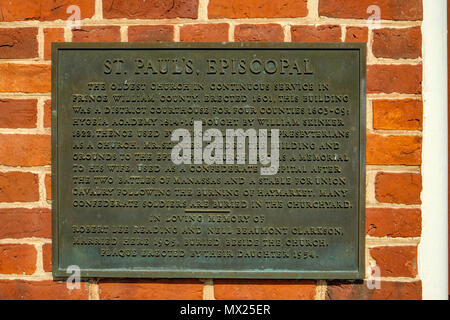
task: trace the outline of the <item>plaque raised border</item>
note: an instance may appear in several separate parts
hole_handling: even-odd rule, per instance
[[[58,77],[59,51],[66,50],[117,49],[121,50],[150,49],[184,50],[188,49],[197,50],[234,50],[247,49],[276,50],[280,49],[287,50],[317,49],[324,50],[355,50],[359,52],[359,92],[360,102],[359,109],[360,113],[359,126],[360,155],[359,170],[359,197],[357,206],[359,211],[358,238],[358,270],[350,271],[282,271],[240,270],[227,271],[221,270],[156,270],[136,270],[116,269],[112,270],[102,269],[81,269],[81,278],[101,277],[106,278],[237,278],[262,279],[364,279],[365,275],[365,175],[366,143],[365,139],[366,133],[366,43],[361,43],[52,43],[52,154],[52,259],[53,275],[55,279],[62,279],[70,276],[65,269],[60,267],[59,258],[61,253],[59,243],[60,234],[59,225],[59,218],[62,210],[58,186],[65,181],[64,173],[58,171],[58,156],[62,147],[58,142]]]

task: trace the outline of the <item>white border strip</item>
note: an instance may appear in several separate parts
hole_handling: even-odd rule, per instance
[[[422,238],[419,247],[419,275],[422,280],[423,294],[423,299],[448,299],[448,207],[448,187],[447,174],[448,170],[447,103],[447,12],[446,0],[434,0],[432,1],[423,1],[424,11],[424,20],[422,28],[423,36],[423,86],[424,112],[422,168],[423,180],[422,205]]]

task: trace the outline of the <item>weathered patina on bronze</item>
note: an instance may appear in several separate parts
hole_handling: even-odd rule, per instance
[[[80,267],[82,277],[210,278],[361,279],[364,275],[365,141],[365,65],[366,53],[364,44],[286,43],[209,43],[203,44],[175,43],[54,43],[52,49],[52,197],[53,223],[53,275],[57,278],[68,277],[67,268],[73,265]],[[227,152],[226,132],[248,134],[247,138],[230,147],[234,154]],[[264,154],[264,140],[268,145]],[[183,129],[178,136],[173,132]]]

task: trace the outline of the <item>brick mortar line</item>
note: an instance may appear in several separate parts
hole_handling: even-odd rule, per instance
[[[366,94],[367,104],[370,102],[381,100],[399,100],[403,99],[404,100],[408,99],[413,100],[422,101],[422,94],[416,94],[418,95],[410,94],[400,94],[396,93],[390,94],[375,94],[369,93],[371,94]],[[399,98],[395,97],[398,95],[402,97]],[[380,95],[384,96],[386,97],[380,97],[382,96]]]
[[[291,31],[291,26],[292,25],[286,24],[282,26],[284,35],[284,42],[288,42],[286,43],[292,42]]]
[[[229,23],[229,32],[228,34],[229,42],[235,42],[235,31],[236,25],[233,21],[233,23]]]
[[[312,25],[316,26],[323,25],[344,25],[359,27],[366,27],[371,25],[376,29],[390,28],[397,29],[404,29],[414,27],[420,27],[423,21],[413,21],[379,20],[376,25],[372,24],[366,19],[355,19],[333,18],[323,16],[319,17],[308,17],[286,18],[273,17],[265,18],[228,18],[212,19],[208,18],[208,20],[183,18],[163,19],[130,19],[126,18],[104,19],[99,20],[90,18],[80,20],[81,27],[90,26],[101,26],[140,25],[159,25],[186,24],[190,24],[209,23],[207,24],[224,23],[233,21],[237,24],[253,24],[276,23],[288,23],[298,25]],[[61,28],[67,26],[67,20],[57,19],[59,20],[47,21],[32,20],[26,21],[16,21],[0,22],[0,28],[29,27],[39,27],[48,28],[57,27]]]
[[[0,172],[13,172],[18,171],[25,172],[40,173],[42,172],[47,173],[51,173],[51,165],[43,166],[33,166],[29,167],[17,166],[18,167],[10,166],[0,165]]]
[[[103,21],[103,5],[102,0],[95,0],[95,6],[94,8],[95,12],[93,18],[95,20]]]
[[[414,94],[398,93],[394,92],[396,93],[366,93],[366,97],[367,99],[378,100],[392,100],[405,99],[409,99],[422,100],[422,94]]]
[[[0,99],[16,99],[20,100],[29,99],[38,99],[42,96],[45,100],[49,100],[52,98],[49,96],[50,92],[46,93],[34,93],[14,92],[0,92]]]
[[[48,131],[50,130],[46,130],[45,126],[44,126],[45,108],[45,101],[48,99],[41,97],[39,97],[37,103],[37,116],[36,129],[43,134],[48,134]],[[51,134],[51,129],[50,132]]]
[[[199,0],[198,5],[198,15],[197,20],[205,22],[209,20],[208,15],[208,10],[209,0]]]
[[[48,272],[46,272],[38,275],[37,274],[29,275],[9,274],[0,274],[0,280],[16,280],[35,281],[46,281],[50,280],[51,281],[55,281],[53,278],[52,273]]]
[[[203,282],[203,294],[202,296],[203,300],[215,300],[214,290],[214,286],[213,279],[200,279],[201,282]]]
[[[410,209],[412,210],[417,209],[421,209],[421,206],[419,205],[403,205],[407,207],[403,208],[404,209]],[[368,206],[366,205],[365,209],[382,209],[385,207],[375,206]],[[391,206],[390,209],[398,209],[398,207]],[[375,237],[373,238],[377,238],[379,237]]]
[[[326,280],[317,280],[316,285],[315,299],[313,300],[325,300],[326,298],[327,284]]]
[[[396,59],[390,58],[386,58],[380,57],[382,58],[376,57],[375,56],[371,59],[367,59],[367,66],[376,65],[406,65],[404,64],[413,65],[421,65],[423,61],[423,59],[419,57],[420,58],[414,58],[408,59],[402,58]],[[367,51],[369,51],[373,53],[372,49],[371,49]]]
[[[43,263],[43,244],[36,244],[34,245],[37,253],[36,262],[36,269],[34,274],[39,275],[43,273],[45,273]]]
[[[34,246],[38,245],[51,244],[52,242],[50,238],[49,239],[45,238],[37,238],[30,237],[26,238],[8,238],[0,239],[0,244],[21,244],[34,245]]]
[[[40,65],[51,65],[51,61],[49,60],[41,60],[38,58],[31,58],[29,59],[0,59],[0,63],[3,64],[24,64],[31,65],[29,64]]]
[[[44,60],[44,35],[43,28],[39,26],[37,35],[38,49],[38,56],[40,60]]]
[[[340,24],[341,30],[341,42],[345,43],[347,41],[345,41],[347,33],[347,25],[343,24],[341,26]]]
[[[180,42],[180,30],[183,25],[182,24],[180,25],[174,25],[174,29],[173,40],[175,42]]]
[[[368,30],[367,47],[367,51],[366,64],[367,68],[370,64],[375,64],[373,63],[376,59],[374,55],[372,50],[373,38],[374,25],[373,23],[369,23],[367,26]]]
[[[47,166],[37,167],[39,166],[33,167],[25,167],[19,166],[17,167],[4,165],[0,165],[0,173],[17,172],[23,172],[37,174],[51,174],[51,166]],[[34,203],[34,201],[30,201],[29,203]],[[5,202],[0,202],[1,203],[7,203]]]
[[[44,204],[38,201],[34,202],[4,202],[0,203],[0,209],[18,209],[16,208],[25,209],[51,209],[51,205],[47,201],[44,206]]]
[[[366,208],[381,209],[421,209],[421,205],[420,204],[418,205],[414,204],[412,205],[402,204],[386,203],[382,203],[371,201],[366,201]]]
[[[415,277],[381,277],[377,278],[382,282],[384,281],[387,282],[416,282],[422,280],[417,276]]]
[[[87,283],[88,289],[88,294],[89,300],[100,300],[99,290],[99,286],[97,280],[95,279],[89,279]]]
[[[17,92],[0,92],[0,99],[38,99],[42,97],[46,98],[47,99],[51,99],[51,92],[45,93],[35,93]]]
[[[38,179],[39,197],[39,201],[42,205],[46,205],[46,192],[45,179],[46,173],[44,173],[40,172],[39,174],[38,172]]]
[[[371,266],[375,265],[375,261],[374,260],[371,256],[369,252],[369,248],[367,244],[366,242],[364,250],[365,258],[365,265],[364,276],[364,280],[366,280],[370,278],[371,274]]]
[[[388,237],[379,237],[366,236],[366,247],[371,248],[383,246],[395,247],[396,246],[405,246],[418,245],[420,242],[421,237],[407,237],[403,238],[399,237],[400,238]]]
[[[420,173],[421,167],[422,166],[414,166],[394,165],[366,165],[366,173],[373,172],[385,172],[406,173]]]
[[[121,26],[120,29],[120,34],[121,42],[128,42],[128,26]]]
[[[16,134],[33,135],[51,135],[51,128],[39,128],[35,127],[37,128],[0,128],[0,134],[8,135],[8,134],[12,135]],[[38,116],[39,118],[39,113]]]
[[[41,241],[38,239],[42,239],[51,240],[50,238],[38,238],[34,237],[22,238],[1,238],[0,236],[0,239],[9,240],[7,241],[11,240],[26,239],[26,240],[31,239]],[[28,209],[26,208],[3,208],[3,210],[8,209]],[[35,213],[27,212],[20,212],[28,215],[32,215]],[[2,215],[6,215],[9,213],[4,213],[0,211],[0,218]],[[36,209],[46,209],[48,208],[44,208],[40,207],[41,208],[33,208]]]
[[[64,38],[65,42],[72,42],[72,38],[73,36],[71,28],[65,27],[64,28]]]
[[[307,7],[308,13],[307,18],[316,20],[320,18],[319,15],[319,0],[307,0]]]
[[[408,21],[404,20],[400,21],[394,20],[378,20],[376,25],[372,23],[367,19],[354,19],[336,18],[323,16],[319,16],[316,20],[315,18],[316,23],[323,25],[324,24],[329,24],[340,25],[345,24],[349,26],[364,27],[372,25],[375,25],[375,29],[382,29],[387,27],[398,28],[398,29],[409,28],[416,26],[421,26],[423,22],[419,20],[413,21]]]
[[[373,100],[366,98],[366,130],[373,130]]]
[[[380,136],[421,136],[423,135],[422,131],[414,130],[397,130],[377,129],[371,129],[367,128],[367,132],[379,135]]]

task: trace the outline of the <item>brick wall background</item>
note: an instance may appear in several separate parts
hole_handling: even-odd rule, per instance
[[[421,225],[422,75],[422,41],[421,36],[422,0],[137,0],[0,0],[0,299],[319,299],[421,299],[421,282],[418,277],[417,248],[421,234]],[[68,290],[64,282],[53,282],[51,272],[51,149],[50,110],[51,82],[50,43],[59,41],[285,41],[368,42],[367,103],[367,220],[366,263],[375,263],[381,268],[381,289],[371,290],[362,282],[337,281],[209,280],[152,280],[138,281],[94,279],[82,283],[80,290]],[[65,20],[73,14],[66,11],[70,5],[79,5],[81,16],[80,29],[70,29]],[[381,21],[371,21],[372,12],[366,10],[372,5],[380,7]]]

